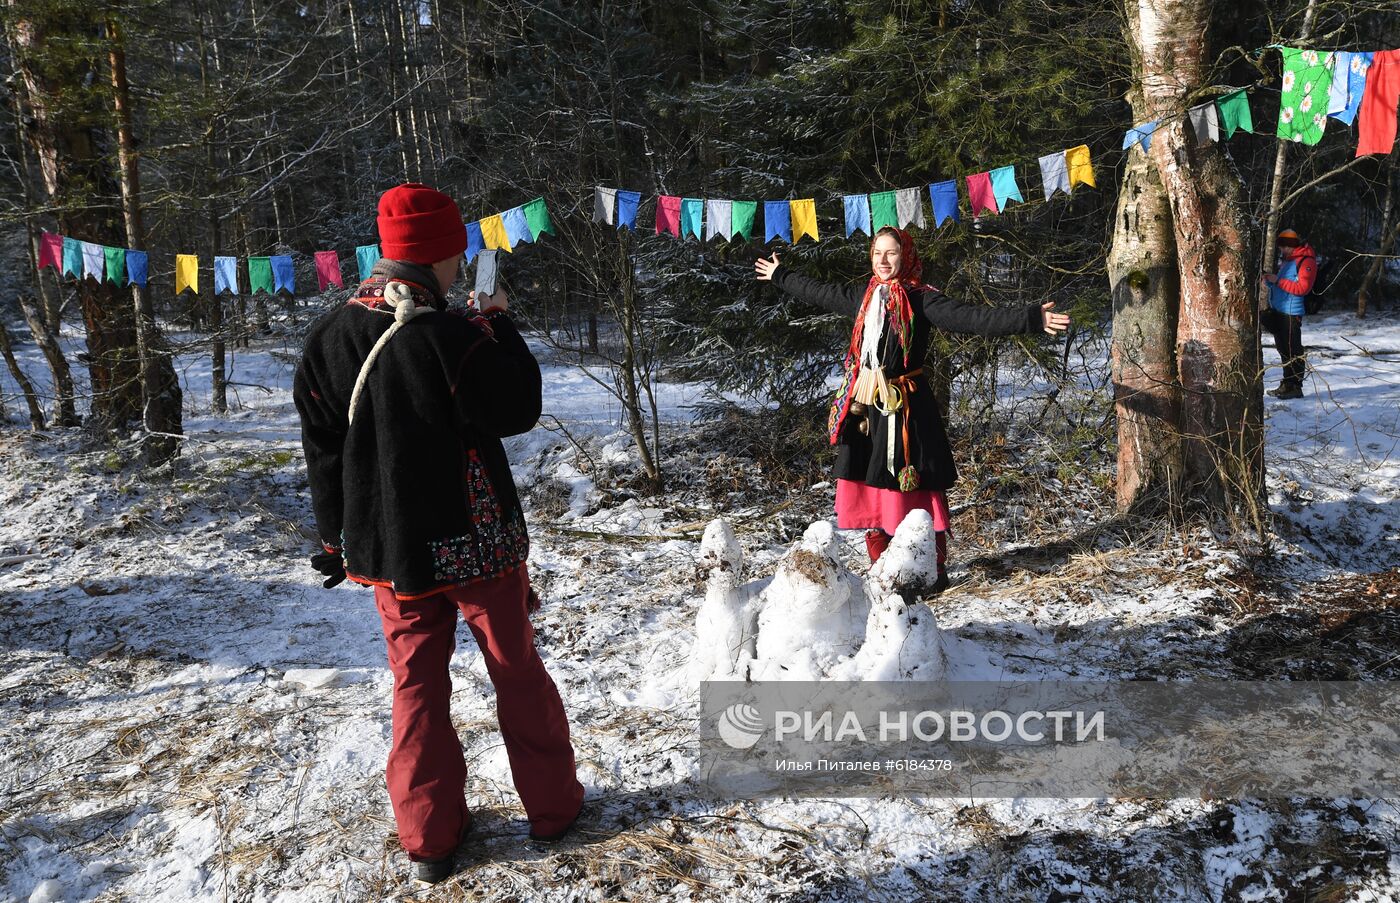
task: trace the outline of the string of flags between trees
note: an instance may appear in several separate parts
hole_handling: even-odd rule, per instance
[[[1400,49],[1377,51],[1325,51],[1269,45],[1280,52],[1284,63],[1276,137],[1310,146],[1321,141],[1329,118],[1357,128],[1356,157],[1389,153],[1395,144],[1400,93]],[[706,241],[715,238],[753,240],[761,204],[764,242],[820,240],[815,199],[740,200],[658,195],[655,200],[655,234]],[[147,286],[149,259],[147,251],[101,245],[46,231],[41,233],[38,267],[52,266],[65,277]],[[927,228],[922,189],[914,187],[840,196],[846,238],[860,231],[870,237],[885,226]],[[555,232],[544,197],[466,224],[468,264],[484,249],[511,250]],[[237,256],[213,257],[214,294],[264,293],[296,293],[293,254],[247,257],[245,283],[240,282]],[[1237,131],[1255,133],[1247,87],[1235,89],[1187,110],[1184,119],[1199,144],[1233,138]],[[973,217],[1002,214],[1012,201],[1024,203],[1015,163],[964,176],[967,206]],[[1096,186],[1089,145],[1083,144],[1036,158],[1045,200],[1060,192],[1069,196],[1077,185]],[[638,191],[599,186],[594,189],[593,222],[634,230],[642,196]],[[935,228],[961,221],[962,196],[955,178],[926,185]],[[323,250],[312,253],[319,291],[344,286],[339,251]],[[199,290],[200,266],[198,254],[175,254],[175,293]],[[1122,149],[1148,151],[1161,119],[1132,126],[1124,134]],[[357,246],[354,253],[360,280],[367,279],[380,254],[378,244]]]

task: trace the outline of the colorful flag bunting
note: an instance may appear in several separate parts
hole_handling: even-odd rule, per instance
[[[1340,86],[1345,85],[1342,102],[1335,111],[1333,104],[1329,102],[1329,115],[1349,126],[1354,123],[1363,98],[1365,85],[1374,55],[1370,52],[1347,52],[1337,54],[1337,59],[1334,64],[1333,87],[1335,93]]]
[[[378,244],[363,245],[356,248],[356,257],[360,280],[364,281],[370,278],[374,264],[381,258]],[[468,240],[468,263],[474,254],[470,249],[474,232],[477,243],[477,251],[481,246],[481,235],[478,223],[468,223],[466,227]]]
[[[481,228],[480,222],[468,222],[466,226],[467,246],[464,252],[465,261],[470,264],[485,247],[484,239]],[[375,259],[378,260],[378,250],[375,246]],[[366,272],[362,263],[361,268],[362,273]],[[369,278],[365,276],[361,278]]]
[[[147,286],[148,274],[148,254],[144,251],[127,249],[125,254],[126,272],[129,282],[143,287]]]
[[[126,249],[118,247],[103,247],[105,260],[106,278],[120,287],[126,282],[125,273]]]
[[[1377,153],[1389,153],[1394,145],[1397,131],[1397,99],[1400,95],[1400,48],[1375,52],[1366,79],[1363,99],[1359,107],[1357,157]]]
[[[749,201],[735,200],[731,206],[731,237],[736,234],[742,236],[745,241],[750,240],[753,235],[757,209],[757,201]]]
[[[175,295],[179,294],[187,288],[198,295],[198,256],[191,254],[177,254],[175,264]]]
[[[248,257],[248,273],[250,289],[250,294],[255,294],[261,291],[272,295],[275,291],[270,260],[267,256]]]
[[[900,229],[904,229],[911,225],[921,229],[927,227],[921,202],[921,194],[917,187],[896,190],[896,207]]]
[[[870,200],[872,223],[872,229],[876,232],[887,226],[898,227],[898,217],[896,192],[891,190],[870,194]]]
[[[1152,136],[1159,124],[1156,120],[1132,127],[1126,132],[1121,149],[1128,150],[1135,144],[1139,144],[1145,153],[1149,150]]]
[[[1277,136],[1281,138],[1314,146],[1322,137],[1326,122],[1326,110],[1333,74],[1334,56],[1332,52],[1281,47],[1284,65]]]
[[[216,296],[223,293],[239,294],[237,274],[237,258],[233,256],[214,256],[214,292]]]
[[[38,265],[40,269],[50,265],[59,270],[62,266],[62,261],[64,240],[62,235],[41,230]]]
[[[545,234],[554,235],[554,229],[543,197],[538,197],[526,203],[523,207],[528,227],[535,241],[539,240],[540,236]]]
[[[486,248],[505,250],[511,253],[511,247],[501,214],[494,214],[479,221]]]
[[[794,243],[801,240],[804,235],[808,236],[815,241],[819,240],[818,228],[816,216],[814,199],[796,199],[789,202],[790,221]]]
[[[792,240],[792,232],[789,201],[764,201],[764,241],[767,242],[779,236],[791,244]]]
[[[1065,152],[1061,151],[1039,157],[1038,159],[1046,200],[1052,198],[1056,191],[1062,191],[1067,194],[1072,193],[1068,175]]]
[[[1087,144],[1064,150],[1064,156],[1068,171],[1068,178],[1070,190],[1077,184],[1085,184],[1091,187],[1096,187],[1090,156],[1090,150]]]
[[[533,242],[534,237],[530,229],[524,213],[523,207],[516,207],[502,214],[502,220],[506,233],[508,243],[512,246],[520,244]]]
[[[99,283],[103,281],[105,256],[101,245],[85,241],[80,243],[83,257],[83,277],[93,277]]]
[[[693,236],[698,240],[702,238],[702,223],[704,203],[703,199],[695,198],[683,198],[681,206],[681,237]]]
[[[1001,167],[990,172],[990,180],[995,200],[999,209],[1004,211],[1010,200],[1025,203],[1015,179],[1014,165]]]
[[[658,235],[665,231],[678,238],[680,237],[680,210],[681,198],[676,196],[659,196],[657,202],[657,207],[655,225],[655,230]]]
[[[868,236],[872,236],[871,215],[869,196],[864,194],[844,196],[843,200],[845,219],[845,232],[847,239],[857,230]]]
[[[619,228],[634,229],[637,212],[640,201],[640,192],[620,190],[616,193],[617,203],[617,220]]]
[[[1232,138],[1237,128],[1253,134],[1252,116],[1246,88],[1241,89],[1219,97],[1217,101],[1219,124],[1223,128],[1227,139]]]
[[[1216,105],[1214,100],[1191,108],[1187,112],[1187,118],[1199,146],[1219,141],[1219,131]]]
[[[720,199],[709,199],[706,201],[705,218],[706,223],[705,240],[718,236],[728,241],[732,234],[731,221],[732,201]]]
[[[289,255],[276,255],[268,257],[274,280],[275,292],[286,291],[290,294],[295,294],[293,261]]]
[[[62,275],[67,276],[71,275],[76,279],[80,279],[83,267],[82,249],[80,241],[64,236],[63,241]]]
[[[941,182],[929,184],[928,189],[936,227],[940,227],[945,221],[951,219],[954,223],[960,220],[957,185],[955,180],[947,180]]]
[[[615,221],[614,211],[617,204],[619,193],[617,189],[607,188],[599,186],[595,188],[593,222],[613,225]]]
[[[338,254],[335,250],[316,251],[314,257],[315,267],[317,274],[319,291],[324,292],[330,284],[343,288],[344,286]]]
[[[970,203],[974,216],[978,216],[983,212],[988,211],[995,214],[999,212],[994,191],[991,184],[989,171],[966,176]]]

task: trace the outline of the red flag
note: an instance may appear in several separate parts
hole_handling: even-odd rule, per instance
[[[337,251],[330,251],[316,251],[314,256],[320,291],[324,291],[328,285],[333,284],[339,287],[344,287]]]
[[[45,231],[41,231],[38,267],[42,268],[50,265],[61,271],[62,265],[62,257],[63,239],[61,235]]]
[[[995,214],[999,212],[996,202],[995,194],[992,186],[989,172],[983,172],[966,177],[970,201],[974,216],[978,215],[985,210]]]
[[[655,230],[657,234],[661,234],[663,230],[670,232],[674,237],[680,238],[680,216],[681,198],[677,196],[658,196]]]
[[[1400,99],[1400,48],[1376,52],[1367,76],[1357,122],[1359,134],[1356,156],[1390,153],[1394,144],[1397,132],[1397,103]]]

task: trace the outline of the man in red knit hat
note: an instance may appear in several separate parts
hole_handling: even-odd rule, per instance
[[[451,874],[454,854],[472,822],[465,800],[465,761],[451,718],[449,665],[459,610],[478,643],[497,694],[497,714],[515,785],[537,840],[558,840],[574,825],[582,800],[562,699],[537,653],[528,614],[536,602],[525,570],[529,537],[501,438],[531,430],[541,411],[541,374],[537,363],[510,317],[504,292],[478,299],[480,317],[447,312],[445,294],[457,277],[466,245],[465,225],[453,199],[421,184],[404,184],[383,194],[377,208],[382,257],[348,303],[326,314],[311,328],[294,384],[315,518],[324,549],[311,560],[330,588],[345,579],[373,587],[394,679],[393,740],[385,775],[402,845],[419,880],[435,884]]]

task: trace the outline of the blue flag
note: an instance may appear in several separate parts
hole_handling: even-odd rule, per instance
[[[274,279],[274,293],[284,290],[291,294],[295,294],[294,281],[294,271],[292,259],[289,255],[269,256],[269,261]]]
[[[995,169],[990,172],[990,179],[993,192],[998,208],[1004,211],[1008,200],[1024,201],[1015,180],[1014,166],[1006,166]]]
[[[790,243],[792,239],[791,224],[791,208],[788,200],[764,201],[765,237],[765,242],[769,241],[775,237],[780,237]]]
[[[681,235],[683,239],[689,235],[693,235],[697,240],[702,237],[703,214],[704,200],[693,198],[683,198],[681,208]]]
[[[380,258],[380,250],[377,244],[356,247],[356,257],[361,282],[369,279],[374,265]],[[471,225],[469,225],[467,230],[470,252]],[[479,240],[480,233],[478,228],[477,232]]]
[[[214,256],[214,291],[215,295],[226,292],[233,294],[239,294],[237,278],[237,258],[232,256]]]
[[[1149,150],[1152,136],[1159,124],[1157,120],[1135,126],[1126,132],[1123,140],[1122,149],[1127,150],[1135,143],[1140,144],[1144,153]]]
[[[850,237],[854,232],[859,231],[868,236],[872,234],[869,194],[844,196],[844,202],[846,237]]]
[[[143,287],[147,285],[148,267],[148,252],[128,249],[125,258],[127,276],[129,282]]]
[[[628,191],[618,189],[617,194],[617,228],[635,229],[635,220],[640,200],[640,192]]]
[[[928,189],[936,227],[942,225],[944,221],[950,219],[955,223],[960,221],[958,192],[956,180],[948,180],[942,182],[929,184]]]
[[[511,246],[521,243],[528,243],[533,241],[534,237],[530,229],[524,212],[523,207],[516,207],[502,214],[502,219],[508,241]]]

